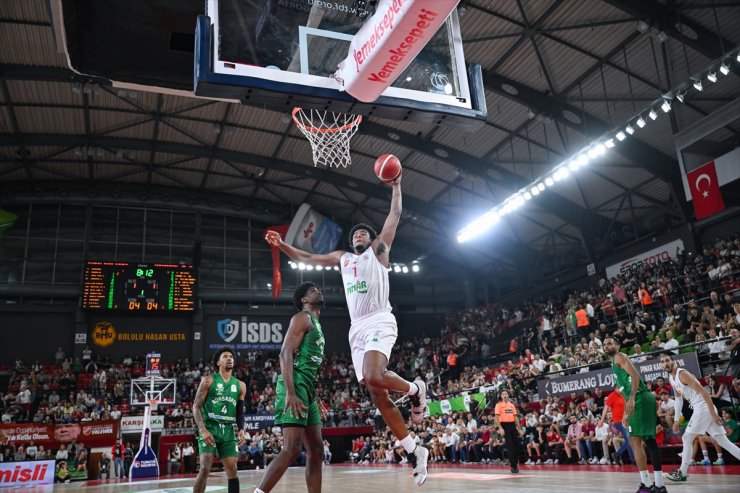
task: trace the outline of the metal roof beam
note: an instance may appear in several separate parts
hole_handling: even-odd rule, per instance
[[[155,145],[158,152],[217,159],[273,169],[293,175],[319,179],[341,188],[353,190],[361,189],[364,194],[385,201],[389,201],[390,189],[384,185],[364,182],[360,185],[359,180],[336,173],[303,165],[256,155],[221,149],[209,148],[196,145],[160,141],[156,142],[126,138],[93,136],[44,134],[26,134],[23,139],[27,146],[56,146],[73,147],[85,145],[108,148],[130,149],[144,151],[151,151]],[[428,203],[420,199],[407,195],[404,198],[404,205],[418,214],[445,225],[450,229],[450,233],[454,235],[454,225],[447,222],[452,216],[446,208]],[[508,254],[518,256],[535,255],[537,251],[527,246],[515,243],[502,238],[495,241]],[[16,138],[13,134],[0,134],[0,147],[13,146]]]
[[[589,139],[597,138],[608,131],[614,129],[613,125],[583,111],[579,108],[542,93],[521,83],[488,71],[484,76],[484,83],[488,89],[500,95],[532,108],[537,112],[544,114],[584,135]],[[675,190],[681,190],[683,186],[678,165],[676,160],[636,138],[629,138],[619,144],[613,150],[630,161],[641,166],[668,184]],[[565,117],[566,112],[574,114],[582,119],[579,124]],[[514,87],[517,93],[513,94],[503,89],[504,85]]]
[[[685,16],[679,16],[674,8],[666,8],[666,4],[653,0],[603,0],[608,4],[638,19],[644,20],[649,24],[657,24],[660,30],[672,38],[682,43],[699,53],[711,59],[715,59],[724,55],[723,50],[728,50],[735,46],[733,42],[719,35],[712,29],[707,28],[701,24]],[[680,28],[682,24],[693,31],[691,37],[681,33]],[[731,69],[740,76],[740,71],[734,63]]]

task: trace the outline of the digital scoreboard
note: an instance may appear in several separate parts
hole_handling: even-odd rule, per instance
[[[83,282],[83,293],[82,308],[93,310],[115,310],[137,312],[186,312],[195,310],[195,300],[196,280],[192,265],[166,264],[143,264],[123,262],[103,262],[91,261],[86,263]]]

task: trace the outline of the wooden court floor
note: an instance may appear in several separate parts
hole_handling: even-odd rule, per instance
[[[477,493],[514,490],[518,493],[593,492],[635,493],[638,485],[638,476],[633,468],[619,468],[611,466],[521,466],[519,475],[511,475],[507,467],[463,465],[452,468],[441,465],[430,465],[430,474],[425,484],[419,488],[415,486],[408,466],[388,466],[337,464],[323,468],[323,493],[387,493],[394,492],[445,493],[454,492]],[[112,493],[191,493],[193,476],[175,476],[156,480],[120,481],[96,481],[29,488],[24,486],[23,493],[57,492]],[[667,484],[668,491],[684,493],[740,493],[740,466],[704,467],[691,467],[688,483]],[[274,493],[306,492],[304,468],[291,468],[274,489]],[[252,493],[264,471],[239,471],[241,492]],[[226,478],[222,472],[212,474],[208,482],[207,493],[226,493]],[[675,466],[670,464],[667,470],[672,470]]]

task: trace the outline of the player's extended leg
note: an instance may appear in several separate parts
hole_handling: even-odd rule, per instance
[[[685,431],[682,437],[683,448],[681,458],[681,465],[679,469],[666,475],[666,478],[678,482],[682,482],[686,481],[689,464],[693,456],[694,450],[694,445],[695,439],[699,435]]]
[[[725,434],[717,434],[712,436],[717,444],[732,454],[736,459],[740,460],[740,448],[731,442]]]
[[[362,373],[364,382],[370,394],[374,404],[380,412],[386,423],[398,439],[402,440],[409,435],[406,423],[400,411],[389,397],[388,390],[395,390],[401,392],[407,392],[411,384],[394,373],[386,370],[388,361],[383,353],[373,350],[365,352]]]
[[[305,471],[308,493],[320,493],[322,484],[322,460],[324,451],[320,425],[308,425],[303,438],[304,447],[306,451],[306,471]]]
[[[369,350],[364,353],[362,373],[363,381],[369,391],[373,403],[380,412],[384,420],[398,439],[406,452],[411,463],[416,484],[420,486],[425,482],[427,475],[427,461],[429,453],[425,447],[417,447],[410,435],[404,419],[398,408],[390,399],[388,393],[389,388],[403,391],[404,387],[399,385],[404,384],[407,389],[412,385],[399,377],[395,373],[386,371],[388,362],[387,357],[381,351]]]
[[[193,487],[193,493],[203,493],[205,490],[207,479],[210,473],[212,467],[213,457],[213,453],[200,453],[200,468]]]
[[[224,468],[228,482],[228,493],[239,493],[239,480],[237,474],[237,463],[238,457],[233,456],[231,457],[223,457],[221,460],[224,466]]]
[[[269,493],[288,468],[300,456],[305,428],[298,426],[283,426],[282,432],[284,439],[284,444],[282,449],[270,463],[265,472],[265,474],[259,484],[258,491]]]

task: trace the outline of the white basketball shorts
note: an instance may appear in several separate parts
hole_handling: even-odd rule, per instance
[[[685,433],[690,433],[700,435],[708,434],[711,436],[722,435],[726,434],[725,429],[713,421],[709,409],[706,404],[693,408],[693,413],[686,428]]]
[[[383,353],[389,361],[392,349],[396,341],[398,332],[395,316],[389,310],[368,315],[352,323],[349,333],[349,342],[352,354],[352,361],[358,381],[362,383],[363,377],[362,372],[365,353],[369,351],[378,351]]]

